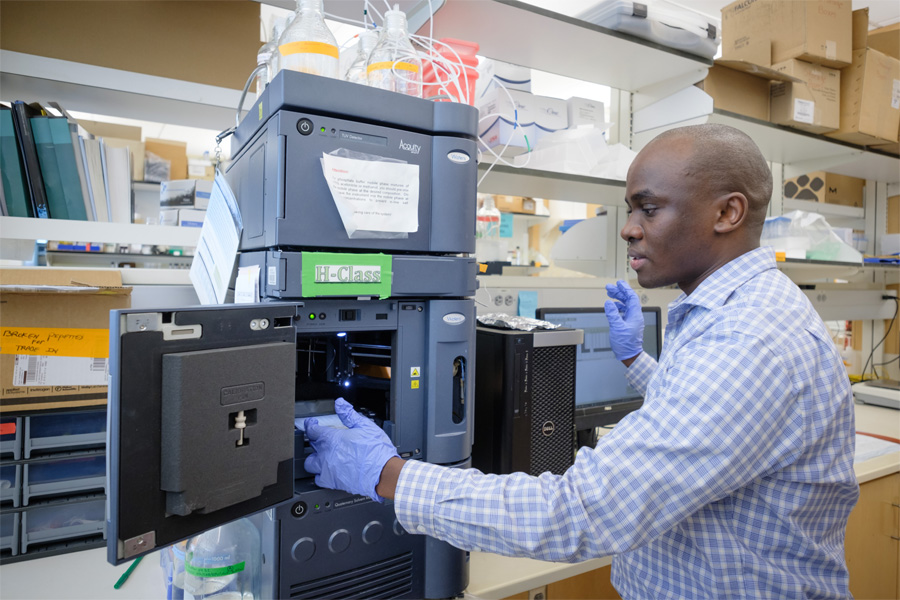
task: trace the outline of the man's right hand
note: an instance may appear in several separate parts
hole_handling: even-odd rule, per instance
[[[623,362],[628,361],[639,355],[642,351],[644,327],[644,321],[640,301],[637,295],[625,281],[620,280],[614,285],[609,283],[606,287],[608,295],[614,300],[605,301],[605,311],[610,327],[610,344],[616,358]]]

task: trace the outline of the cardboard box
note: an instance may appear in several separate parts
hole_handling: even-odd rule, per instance
[[[858,207],[864,207],[864,194],[865,180],[858,178],[820,171],[816,171],[784,181],[784,199],[791,199],[812,201]]]
[[[160,211],[160,225],[190,227],[202,227],[206,214],[206,210],[194,209],[186,209],[164,209]]]
[[[79,119],[77,124],[94,137],[103,138],[109,137],[140,142],[142,137],[142,127],[119,124],[115,124],[97,121]]]
[[[838,68],[850,64],[852,47],[851,4],[850,0],[810,0],[800,1],[778,0],[738,0],[722,9],[722,58],[726,60],[764,60],[766,45],[770,45],[770,64],[779,63],[794,58],[834,68]]]
[[[188,179],[162,182],[160,186],[159,208],[164,209],[174,209],[189,208],[207,210],[213,185],[213,181]]]
[[[600,126],[605,125],[605,113],[604,104],[599,101],[577,97],[570,97],[567,101],[567,116],[568,128],[572,129],[582,125],[589,125]]]
[[[824,135],[844,141],[861,145],[874,145],[897,142],[900,129],[900,60],[894,58],[872,49],[861,49],[853,51],[853,64],[841,71],[841,111],[840,126],[838,130]]]
[[[867,32],[868,41],[867,47],[872,48],[894,58],[900,59],[900,23],[896,23],[871,31]]]
[[[105,405],[107,400],[107,365],[109,346],[109,310],[130,307],[131,288],[122,287],[120,273],[115,270],[76,270],[43,268],[25,269],[0,269],[0,367],[0,413],[72,408]]]
[[[900,194],[887,198],[887,212],[886,233],[891,234],[900,233]]]
[[[3,0],[0,28],[0,48],[23,53],[237,90],[241,90],[256,64],[256,54],[260,46],[260,8],[257,2],[236,2],[232,0],[186,1],[98,2],[90,0],[67,0],[63,1]]]
[[[489,148],[502,147],[509,143],[503,156],[512,156],[532,149],[542,134],[568,128],[566,100],[534,95],[524,91],[495,89],[485,94],[477,103],[482,120],[481,142]]]
[[[696,85],[712,97],[716,109],[724,110],[765,121],[769,121],[770,99],[770,84],[768,80],[754,75],[718,65],[714,65],[709,71],[706,78]]]
[[[170,168],[168,180],[179,180],[187,179],[187,155],[186,148],[187,144],[184,142],[151,138],[145,139],[145,148],[146,152],[150,152],[166,160],[170,161]]]
[[[773,123],[789,126],[814,133],[822,133],[837,130],[840,125],[840,71],[794,59],[773,65],[773,69],[799,78],[802,82],[776,82],[771,85],[770,96],[770,119]]]
[[[494,195],[494,200],[496,208],[502,212],[529,214],[535,214],[536,206],[536,201],[532,198],[526,197],[499,195]]]

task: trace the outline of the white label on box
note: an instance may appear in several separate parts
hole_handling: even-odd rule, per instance
[[[46,386],[107,385],[107,358],[27,355],[16,355],[15,360],[13,378],[14,386]]]
[[[277,283],[277,266],[269,266],[267,270],[268,270],[267,279],[267,285],[271,286],[275,286]]]
[[[814,124],[815,102],[813,101],[799,99],[795,99],[793,120],[801,123]]]
[[[234,304],[258,303],[260,301],[259,286],[260,265],[250,265],[243,267],[239,267],[235,285]]]
[[[900,80],[894,79],[892,89],[892,100],[891,105],[893,109],[900,109]]]
[[[826,50],[826,59],[831,60],[835,60],[837,56],[837,46],[836,41],[826,40],[825,44]]]

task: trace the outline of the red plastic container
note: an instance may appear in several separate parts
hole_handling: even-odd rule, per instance
[[[451,101],[464,102],[472,105],[474,101],[475,84],[478,78],[478,73],[477,69],[478,61],[476,54],[479,48],[478,43],[450,38],[441,38],[435,46],[441,61],[453,63],[459,67],[460,71],[456,76],[440,68],[436,71],[431,61],[426,60],[423,69],[423,98],[428,98],[439,95],[449,95],[451,98],[440,98],[435,101]],[[444,83],[443,89],[439,81]]]

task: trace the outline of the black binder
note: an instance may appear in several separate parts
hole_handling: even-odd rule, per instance
[[[26,189],[29,195],[34,217],[49,218],[50,216],[40,165],[30,122],[30,117],[39,116],[43,113],[21,101],[15,101],[12,105],[13,124],[18,142],[27,184]]]

